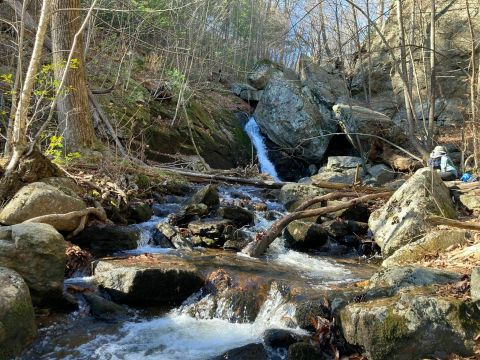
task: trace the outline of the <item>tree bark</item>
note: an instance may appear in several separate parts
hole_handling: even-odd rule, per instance
[[[65,91],[60,94],[57,103],[58,119],[65,145],[65,150],[69,152],[93,147],[97,142],[90,112],[87,85],[83,53],[83,38],[79,35],[74,44],[75,35],[81,27],[81,0],[54,0],[53,6],[52,29],[53,56],[56,80],[61,83],[66,65],[70,67],[65,79],[64,87]],[[65,64],[72,49],[74,53],[73,60],[70,64]]]
[[[430,85],[429,114],[428,141],[428,146],[433,146],[434,128],[435,113],[436,83],[436,26],[435,22],[436,10],[435,0],[431,0],[431,16],[430,39]]]
[[[32,54],[21,92],[20,97],[15,116],[14,126],[12,134],[12,156],[6,170],[6,176],[10,175],[16,168],[21,158],[27,149],[27,117],[36,77],[41,60],[43,47],[47,29],[51,14],[51,0],[43,0],[38,27]]]

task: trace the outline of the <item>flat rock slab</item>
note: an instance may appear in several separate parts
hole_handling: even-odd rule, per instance
[[[179,257],[163,256],[143,256],[124,259],[109,259],[97,261],[94,265],[94,273],[97,283],[109,293],[116,302],[134,305],[157,305],[182,302],[204,285],[205,279],[199,272],[197,268]]]

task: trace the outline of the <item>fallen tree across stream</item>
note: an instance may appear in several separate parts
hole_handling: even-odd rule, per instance
[[[308,200],[300,205],[295,212],[290,213],[273,223],[269,230],[265,232],[258,233],[256,239],[248,244],[241,252],[252,257],[258,257],[262,255],[273,241],[280,236],[284,228],[288,226],[292,221],[315,216],[320,216],[346,209],[358,204],[372,200],[389,198],[393,192],[385,192],[360,196],[355,193],[336,192],[321,196]],[[315,209],[307,210],[307,208],[315,204],[325,201],[346,198],[346,196],[353,199],[343,203]]]

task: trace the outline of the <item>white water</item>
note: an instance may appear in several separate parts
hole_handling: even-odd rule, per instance
[[[275,168],[275,167],[268,157],[267,149],[260,131],[259,127],[254,118],[255,117],[250,117],[248,122],[245,127],[245,130],[252,142],[257,152],[257,154],[261,172],[270,175],[274,181],[280,181],[280,179]]]

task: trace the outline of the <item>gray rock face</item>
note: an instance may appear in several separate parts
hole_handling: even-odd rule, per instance
[[[237,227],[242,227],[247,225],[251,225],[254,221],[255,217],[254,213],[241,207],[235,206],[231,206],[229,207],[223,207],[219,209],[218,214],[219,217],[232,221]]]
[[[333,111],[338,122],[342,130],[347,134],[348,138],[354,147],[360,150],[359,148],[356,134],[366,134],[380,136],[398,145],[404,144],[407,140],[404,130],[398,126],[387,116],[381,113],[359,106],[351,106],[344,104],[338,104],[333,107]],[[369,136],[364,136],[358,135],[362,148],[362,152],[368,152],[376,140]]]
[[[358,166],[362,166],[362,160],[360,157],[346,156],[329,156],[326,168],[329,170],[351,169],[355,169]]]
[[[62,235],[57,232],[51,225],[45,224],[19,224],[0,228],[0,265],[14,270],[20,274],[28,285],[34,303],[39,305],[60,299],[62,293],[66,258],[65,252],[67,245]]]
[[[468,209],[473,212],[479,213],[480,209],[480,198],[477,194],[473,193],[467,193],[465,194],[461,194],[459,197],[460,202]]]
[[[373,176],[377,184],[382,185],[394,180],[396,176],[396,174],[393,169],[383,164],[379,164],[377,165],[371,166],[368,170],[371,176],[372,175]]]
[[[96,256],[100,257],[113,254],[120,251],[132,250],[137,248],[140,237],[140,230],[134,227],[128,226],[105,225],[94,225],[85,229],[78,235],[71,239],[71,242],[85,249],[87,249]]]
[[[384,269],[377,273],[370,279],[368,287],[369,289],[380,288],[390,288],[397,292],[400,288],[410,287],[414,287],[432,285],[442,285],[457,282],[462,278],[457,274],[433,269],[410,266],[405,266],[403,267],[393,267]]]
[[[459,304],[458,300],[427,295],[417,294],[413,292],[406,292],[396,297],[378,299],[361,303],[352,303],[346,306],[340,313],[341,326],[345,337],[349,343],[363,348],[367,357],[373,360],[383,360],[390,359],[403,360],[418,359],[432,356],[436,353],[453,353],[462,356],[472,356],[474,346],[474,339],[480,328],[480,310],[472,303]]]
[[[64,214],[69,212],[87,209],[85,203],[79,198],[73,195],[69,195],[52,186],[42,182],[38,182],[24,186],[3,209],[0,214],[0,222],[6,225],[12,225],[22,223],[22,222],[36,217],[55,213],[60,214]],[[79,226],[79,218],[72,220],[57,220],[49,223],[59,231],[73,231]]]
[[[4,360],[13,359],[23,351],[34,339],[37,333],[34,310],[32,304],[28,287],[20,275],[14,271],[9,269],[0,267],[0,359]]]
[[[341,74],[332,67],[328,68],[328,66],[315,64],[312,60],[305,56],[301,56],[298,66],[298,71],[300,75],[300,78],[304,85],[309,88],[318,101],[332,105],[338,102],[342,98],[348,96],[348,90],[344,79],[343,79]]]
[[[188,205],[195,205],[202,204],[206,205],[209,209],[218,207],[220,203],[219,193],[217,187],[214,185],[210,184],[197,191],[191,198],[188,203]]]
[[[225,241],[224,232],[227,227],[233,225],[233,221],[222,219],[211,219],[205,220],[191,222],[188,226],[188,228],[192,234],[193,238],[192,239],[195,245],[211,247],[219,247],[223,245]]]
[[[263,94],[263,90],[258,90],[255,88],[247,84],[235,83],[236,84],[232,84],[231,89],[234,94],[238,96],[243,100],[249,102],[259,102]]]
[[[272,76],[276,75],[281,74],[283,68],[279,65],[266,60],[258,62],[247,76],[247,80],[252,87],[258,90],[264,90]]]
[[[326,191],[325,190],[312,185],[300,184],[295,184],[291,183],[283,186],[280,193],[279,199],[282,204],[286,207],[288,211],[292,211],[302,202],[313,197],[325,195]]]
[[[382,266],[385,267],[398,266],[398,265],[414,263],[422,260],[427,254],[435,254],[444,251],[452,246],[463,245],[473,238],[473,232],[466,230],[437,230],[430,232],[424,237],[416,241],[414,241],[400,248],[392,255],[383,261]]]
[[[160,260],[141,258],[136,261],[131,261],[122,259],[114,260],[100,260],[94,264],[94,275],[97,283],[111,295],[114,301],[134,305],[155,305],[181,302],[200,289],[204,283],[204,280],[195,267],[175,257],[170,264],[167,259]]]
[[[329,234],[322,225],[307,221],[297,220],[290,223],[284,232],[287,246],[294,249],[306,250],[307,249],[318,249],[327,243]]]
[[[480,300],[480,268],[478,267],[472,271],[471,278],[471,293],[472,301],[476,302]]]
[[[269,81],[261,100],[256,109],[254,116],[262,131],[277,145],[288,149],[297,150],[299,156],[307,161],[318,162],[322,159],[330,141],[328,134],[336,132],[337,124],[333,119],[329,107],[318,103],[309,90],[301,85],[300,81],[289,78],[283,74],[275,74]]]
[[[454,218],[456,214],[450,195],[450,191],[445,185],[437,173],[428,168],[424,168],[416,172],[405,184],[400,187],[383,207],[371,214],[369,221],[369,226],[377,243],[381,247],[383,257],[387,258],[399,249],[413,241],[422,237],[428,226],[425,220],[425,215],[440,215],[447,218]]]
[[[181,249],[192,250],[192,245],[189,239],[180,232],[179,229],[167,223],[160,223],[157,225],[157,229],[164,238],[168,240],[168,243],[172,244],[175,249]]]
[[[337,168],[335,171],[322,168],[317,175],[313,176],[312,179],[314,181],[319,181],[335,183],[344,184],[353,184],[355,180],[356,173],[356,169],[352,168],[347,168],[341,169]],[[360,171],[360,175],[364,172]]]

